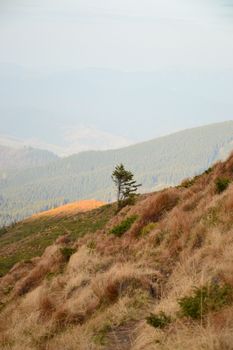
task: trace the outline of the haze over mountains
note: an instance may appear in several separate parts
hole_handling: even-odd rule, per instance
[[[7,153],[11,152],[11,158],[8,163],[4,147],[1,148],[0,159],[1,168],[0,173],[0,197],[1,225],[8,224],[13,221],[22,219],[34,213],[77,200],[94,198],[98,200],[111,201],[115,199],[115,195],[111,177],[114,166],[118,163],[123,162],[125,166],[134,172],[138,182],[142,183],[142,192],[148,192],[167,186],[179,184],[185,178],[201,173],[219,159],[224,159],[233,148],[233,120],[228,122],[220,123],[182,131],[177,133],[117,150],[84,152],[79,154],[63,158],[59,158],[48,152],[24,148],[19,151],[6,150]],[[34,162],[38,162],[36,167]]]
[[[1,145],[1,138],[0,141],[0,167],[2,170],[7,169],[7,170],[12,169],[21,169],[41,166],[45,165],[59,158],[56,155],[48,151],[35,149],[29,147],[19,148],[14,148]]]
[[[10,65],[1,65],[0,66],[0,113],[3,117],[0,135],[11,135],[26,145],[30,145],[36,148],[47,149],[60,155],[69,155],[88,150],[103,150],[122,147],[183,129],[209,123],[225,121],[232,115],[233,107],[231,92],[233,88],[233,74],[230,69],[212,70],[205,71],[196,69],[192,71],[184,68],[172,68],[151,72],[128,72],[106,69],[87,69],[53,72],[36,71]]]

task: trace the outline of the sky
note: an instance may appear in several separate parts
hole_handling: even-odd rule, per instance
[[[103,149],[117,147],[155,137],[181,129],[214,122],[232,119],[233,113],[233,103],[231,93],[233,89],[233,0],[51,0],[0,0],[0,134],[26,140],[32,143],[45,146],[51,144],[69,149],[68,153],[94,148]]]
[[[0,9],[1,13],[0,18],[1,63],[9,62],[33,68],[44,67],[51,69],[78,69],[88,67],[97,67],[132,71],[139,70],[150,71],[180,65],[187,67],[210,68],[233,67],[232,52],[232,23],[230,1],[216,0],[143,0],[71,0],[1,0]]]

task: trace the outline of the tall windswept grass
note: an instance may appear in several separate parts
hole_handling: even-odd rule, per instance
[[[135,224],[132,228],[131,233],[132,235],[136,236],[141,233],[142,228],[150,223],[154,223],[159,221],[170,211],[175,207],[179,200],[179,194],[177,190],[173,189],[168,190],[164,191],[153,196],[144,201],[144,205],[141,209],[140,218]]]
[[[126,207],[115,215],[109,215],[109,220],[101,218],[101,225],[96,225],[90,212],[88,216],[92,222],[88,226],[84,216],[86,234],[74,241],[72,231],[67,235],[55,239],[55,243],[45,250],[43,254],[28,261],[22,261],[13,267],[10,272],[0,279],[0,349],[7,350],[167,350],[231,350],[233,342],[233,301],[232,297],[233,277],[233,188],[231,183],[220,193],[216,193],[216,179],[223,178],[233,179],[233,154],[226,162],[217,164],[209,171],[182,186],[165,190],[147,195],[140,196],[134,206]],[[120,235],[108,234],[128,218],[137,216],[137,220],[123,227],[125,231]]]

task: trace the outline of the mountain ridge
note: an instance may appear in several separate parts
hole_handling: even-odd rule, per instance
[[[13,171],[0,171],[0,193],[3,199],[0,206],[2,216],[0,220],[3,225],[15,220],[19,220],[36,212],[47,210],[65,203],[83,199],[95,198],[102,201],[109,202],[115,198],[114,188],[111,179],[111,173],[117,163],[122,163],[134,173],[137,181],[143,184],[142,191],[147,192],[177,184],[185,178],[200,174],[218,160],[225,159],[233,147],[233,121],[190,129],[117,150],[99,151],[88,151],[64,158],[60,158],[43,166]]]
[[[2,145],[0,140],[0,168],[4,170],[10,170],[10,169],[14,170],[25,169],[40,166],[46,165],[54,161],[58,160],[58,157],[53,153],[46,150],[37,149],[32,147],[27,146],[17,147],[11,147]]]

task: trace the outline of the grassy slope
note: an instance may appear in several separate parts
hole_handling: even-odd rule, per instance
[[[216,179],[220,177],[233,181],[233,155],[227,162],[218,164],[210,171],[176,188],[170,188],[160,192],[140,197],[134,206],[125,208],[115,216],[113,206],[106,206],[94,211],[73,217],[57,219],[49,218],[45,221],[25,222],[14,227],[12,232],[5,235],[13,240],[18,239],[17,248],[26,242],[19,237],[29,233],[30,229],[37,233],[31,236],[32,247],[36,236],[43,237],[44,232],[54,235],[53,239],[69,230],[70,241],[65,236],[45,250],[42,256],[17,265],[0,280],[0,295],[2,306],[0,314],[0,348],[4,350],[117,350],[231,350],[233,342],[233,189],[232,183],[220,194],[216,189]],[[207,286],[208,301],[201,296],[199,304],[192,299],[194,286],[199,292],[203,286]],[[181,297],[190,297],[186,302],[190,315],[178,305]],[[200,309],[200,317],[196,319],[192,316],[196,307]],[[117,237],[110,232],[117,232]]]
[[[51,245],[59,236],[69,233],[72,240],[74,240],[84,235],[89,232],[94,232],[99,229],[103,228],[106,223],[113,215],[113,206],[108,205],[92,211],[76,213],[75,215],[70,216],[70,211],[68,216],[57,216],[57,209],[53,212],[56,214],[47,216],[46,213],[36,216],[1,231],[0,232],[0,276],[4,275],[16,263],[23,260],[27,260],[33,257],[41,255],[47,246]]]

